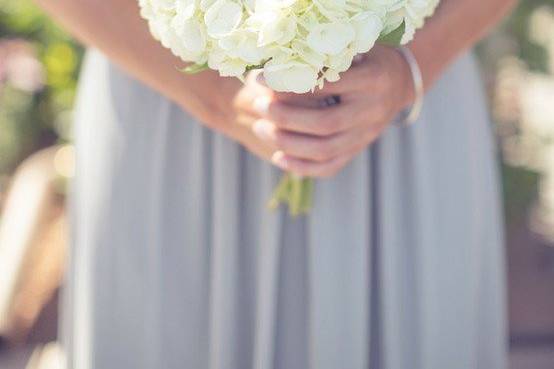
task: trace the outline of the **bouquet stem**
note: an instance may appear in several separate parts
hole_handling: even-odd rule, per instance
[[[274,191],[268,206],[272,209],[275,209],[282,204],[287,205],[289,210],[290,215],[294,217],[308,214],[312,207],[313,200],[314,182],[312,178],[301,177],[288,173],[283,176],[283,177]]]

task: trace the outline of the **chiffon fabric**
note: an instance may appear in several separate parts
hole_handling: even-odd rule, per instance
[[[72,242],[64,302],[64,334],[70,369],[506,369],[506,345],[504,262],[502,222],[495,146],[478,69],[471,53],[460,58],[429,92],[421,119],[411,127],[393,125],[372,145],[334,178],[317,181],[314,208],[310,216],[291,219],[284,210],[270,212],[265,206],[282,173],[222,135],[212,132],[171,102],[122,72],[94,49],[86,57],[76,113],[77,174],[72,189]]]

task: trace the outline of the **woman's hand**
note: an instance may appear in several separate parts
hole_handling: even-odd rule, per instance
[[[272,162],[282,169],[302,176],[317,177],[328,177],[334,175],[377,138],[400,111],[410,104],[414,90],[409,67],[399,52],[392,48],[377,46],[369,53],[363,56],[335,83],[328,83],[323,89],[307,95],[281,94],[263,94],[257,97],[253,103],[255,110],[261,117],[252,123],[252,130],[262,143],[273,150]],[[340,96],[340,104],[329,107],[315,108],[328,96]]]
[[[270,162],[275,150],[266,142],[262,140],[253,133],[252,125],[262,117],[256,110],[254,106],[256,99],[272,99],[274,93],[268,88],[256,82],[256,77],[253,73],[247,79],[246,83],[242,83],[238,79],[217,77],[217,83],[210,88],[211,96],[207,96],[203,99],[206,104],[205,114],[199,117],[207,126],[222,133],[233,140],[238,142],[251,152],[262,159]],[[217,73],[209,71],[203,73]]]
[[[222,133],[237,141],[262,158],[269,160],[275,150],[255,136],[250,128],[253,122],[261,117],[252,109],[254,98],[273,95],[269,89],[255,82],[255,78],[246,84],[232,78],[221,78],[216,71],[207,71],[191,75],[182,73],[177,69],[183,66],[183,62],[153,38],[146,23],[140,16],[136,0],[115,0],[107,1],[85,0],[34,0],[54,16],[70,31],[82,41],[99,49],[129,74],[177,104],[211,129]]]
[[[107,2],[91,0],[34,0],[52,14],[69,30],[82,41],[99,49],[131,75],[180,105],[211,128],[227,134],[264,158],[273,157],[273,161],[282,168],[304,175],[329,176],[335,173],[378,136],[399,110],[409,103],[412,89],[407,66],[396,51],[378,46],[358,65],[342,75],[342,81],[327,85],[323,91],[304,96],[275,95],[251,81],[244,87],[239,82],[221,78],[212,72],[204,72],[197,75],[184,75],[175,68],[182,62],[152,38],[144,21],[140,18],[136,0],[114,0]],[[471,46],[515,4],[515,0],[443,0],[438,11],[426,24],[411,45],[422,69],[425,85],[427,89],[457,55]],[[310,109],[316,99],[336,94],[341,95],[342,103],[335,107],[320,110]],[[255,105],[258,112],[245,114]],[[246,125],[231,124],[243,120]],[[307,107],[290,107],[299,104]]]

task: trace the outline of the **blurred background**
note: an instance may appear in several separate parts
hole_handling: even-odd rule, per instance
[[[0,369],[63,369],[63,354],[56,343],[58,322],[57,301],[63,275],[64,255],[67,242],[65,220],[65,185],[73,174],[73,153],[70,140],[72,108],[83,50],[79,45],[47,19],[29,0],[0,0]],[[509,275],[509,300],[511,369],[554,369],[554,0],[525,0],[507,21],[477,47],[490,102],[490,113],[498,135],[503,177],[506,221],[508,236],[506,250]]]

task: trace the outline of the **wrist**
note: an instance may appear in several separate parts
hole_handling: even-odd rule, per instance
[[[232,113],[232,98],[236,88],[230,78],[224,78],[217,75],[211,71],[206,71],[192,75],[181,75],[179,81],[180,87],[178,103],[181,108],[193,116],[204,125],[213,130],[226,134],[231,128],[233,120]]]

